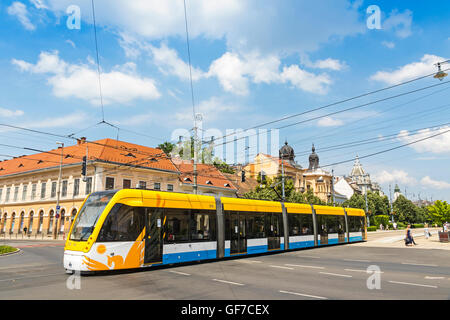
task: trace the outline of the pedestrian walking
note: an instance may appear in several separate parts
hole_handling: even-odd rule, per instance
[[[431,235],[428,229],[428,225],[427,222],[424,226],[424,231],[425,237],[427,240],[430,236]]]
[[[395,222],[393,222],[393,226],[394,230],[397,230],[397,223]]]

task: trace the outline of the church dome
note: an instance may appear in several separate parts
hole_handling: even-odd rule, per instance
[[[279,150],[279,155],[281,159],[294,160],[295,156],[294,151],[292,147],[288,145],[288,142],[286,141],[284,146]]]
[[[319,168],[319,157],[315,152],[315,148],[313,143],[312,148],[312,152],[309,157],[309,166],[308,170],[315,170]]]

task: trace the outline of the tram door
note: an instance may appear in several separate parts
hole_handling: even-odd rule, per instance
[[[280,245],[281,227],[282,229],[281,222],[281,214],[275,213],[266,213],[266,227],[268,238],[268,250],[280,249]]]
[[[235,254],[246,253],[247,251],[246,227],[245,220],[245,216],[238,213],[231,213],[230,216],[231,238],[230,245],[230,254]]]
[[[162,263],[163,243],[162,239],[163,235],[163,228],[164,218],[163,209],[155,208],[145,208],[145,223],[146,227],[145,242],[145,247],[144,264]]]

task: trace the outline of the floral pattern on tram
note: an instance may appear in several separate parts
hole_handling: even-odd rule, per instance
[[[83,263],[89,271],[117,270],[120,269],[137,268],[142,266],[144,259],[145,242],[142,241],[145,235],[145,227],[139,236],[129,250],[124,249],[130,244],[109,245],[109,251],[114,250],[125,251],[123,255],[114,253],[114,255],[106,254],[108,250],[107,245],[100,243],[94,245],[95,250],[91,250],[92,257],[84,255],[83,258]],[[126,255],[125,259],[122,257]]]

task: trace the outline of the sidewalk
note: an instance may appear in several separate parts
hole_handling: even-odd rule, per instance
[[[442,242],[439,241],[438,231],[443,230],[440,228],[429,228],[430,232],[433,235],[427,239],[426,239],[424,235],[424,229],[412,229],[412,233],[415,241],[417,245],[410,247],[406,247],[404,243],[405,234],[405,230],[394,231],[368,232],[368,239],[366,242],[351,244],[355,246],[400,248],[434,249],[450,250],[450,243]]]
[[[49,241],[57,241],[66,240],[66,236],[62,234],[58,235],[56,239],[53,239],[53,235],[42,235],[44,234],[28,235],[26,236],[22,234],[0,234],[0,241],[9,240],[20,240],[35,241],[33,240],[42,241],[42,240]]]

